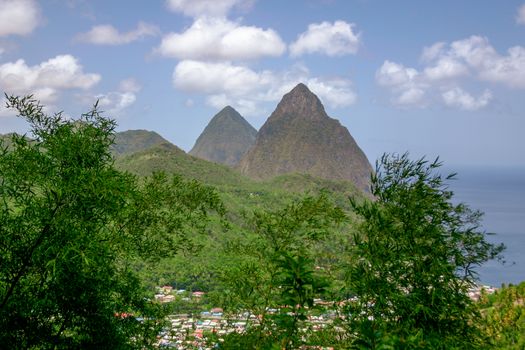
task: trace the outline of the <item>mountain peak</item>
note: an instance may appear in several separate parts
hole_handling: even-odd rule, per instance
[[[298,117],[310,119],[321,119],[328,118],[323,105],[317,96],[312,92],[309,89],[305,84],[301,83],[294,87],[291,91],[284,95],[281,101],[272,115],[280,115],[290,117]]]
[[[294,94],[313,94],[306,84],[302,83],[298,83],[289,93]]]
[[[234,108],[229,105],[227,105],[214,116],[210,122],[209,125],[213,125],[213,123],[214,123],[221,120],[222,119],[231,119],[237,121],[241,123],[247,123],[246,121]]]
[[[352,181],[358,188],[366,189],[369,183],[369,179],[372,169],[366,157],[346,128],[337,120],[330,118],[326,113],[323,106],[318,97],[303,84],[298,84],[293,90],[285,94],[275,110],[261,128],[258,134],[254,145],[244,156],[240,161],[238,166],[242,174],[255,178],[264,179],[283,174],[294,173],[305,173],[321,178]]]
[[[240,159],[244,154],[254,143],[257,131],[231,106],[226,106],[218,113],[213,117],[197,140],[189,154],[206,160],[228,165],[232,166],[237,164]]]

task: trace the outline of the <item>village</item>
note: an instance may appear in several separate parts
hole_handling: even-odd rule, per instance
[[[255,326],[259,325],[259,316],[246,312],[233,315],[225,315],[222,308],[211,308],[210,310],[191,314],[190,313],[169,315],[169,319],[171,326],[160,333],[158,337],[158,345],[160,348],[187,349],[214,349],[210,343],[215,342],[221,342],[224,336],[233,332],[242,333],[250,326]],[[173,290],[171,286],[158,287],[158,294],[154,295],[157,302],[168,303],[175,301],[178,297],[182,301],[190,302],[192,300],[198,300],[205,297],[206,293],[201,291],[191,292],[182,289],[178,290]],[[333,323],[335,316],[335,312],[331,311],[327,311],[326,313],[318,315],[310,315],[308,318],[308,324],[314,330],[319,330]],[[331,304],[320,299],[315,300],[316,305],[324,305]],[[268,315],[278,311],[277,309],[267,309]]]
[[[250,326],[257,326],[259,322],[259,316],[246,312],[226,316],[222,308],[215,307],[208,310],[195,313],[174,314],[169,316],[170,326],[164,329],[158,336],[158,348],[185,349],[195,349],[210,350],[214,348],[212,344],[222,341],[224,336],[233,332],[242,333]],[[178,299],[185,302],[198,301],[205,297],[206,293],[201,291],[190,292],[183,289],[174,290],[172,286],[157,287],[158,291],[154,299],[161,303],[171,303]],[[309,315],[307,323],[314,331],[322,329],[332,324],[337,314],[333,311],[328,310],[324,313],[319,315]],[[478,301],[485,294],[495,293],[498,289],[492,286],[478,285],[469,289],[468,296],[473,300]],[[319,299],[315,299],[314,303],[319,306],[328,306],[333,303]],[[269,314],[277,312],[277,309],[267,309]]]

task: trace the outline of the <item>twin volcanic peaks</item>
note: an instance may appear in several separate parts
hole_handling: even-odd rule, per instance
[[[204,159],[237,167],[243,174],[256,179],[265,179],[288,173],[305,173],[321,178],[352,181],[358,188],[367,189],[372,168],[366,157],[346,128],[326,114],[324,107],[318,97],[310,91],[306,85],[300,83],[282,98],[275,110],[258,132],[237,112],[231,107],[226,107],[213,118],[198,139],[190,154]]]

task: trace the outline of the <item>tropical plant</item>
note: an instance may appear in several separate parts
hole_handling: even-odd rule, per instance
[[[453,179],[454,173],[444,178],[435,171],[442,165],[439,161],[429,162],[424,159],[413,161],[409,159],[408,154],[398,155],[384,155],[377,164],[375,173],[372,177],[371,191],[376,200],[364,202],[352,202],[354,210],[362,220],[359,232],[354,235],[355,246],[353,263],[349,266],[348,287],[354,297],[347,305],[349,333],[354,347],[378,349],[391,347],[398,348],[433,348],[437,349],[478,348],[484,341],[478,326],[480,314],[466,292],[475,282],[475,268],[488,260],[498,257],[504,248],[487,243],[480,225],[481,213],[470,209],[464,204],[454,204],[452,200],[453,192],[448,189],[447,181]]]
[[[171,180],[159,174],[141,184],[134,176],[114,169],[110,147],[113,142],[115,122],[100,115],[96,107],[78,120],[71,120],[59,114],[47,115],[40,104],[30,97],[6,96],[8,107],[14,108],[31,126],[31,137],[12,135],[10,147],[0,146],[0,344],[13,348],[95,348],[99,349],[140,348],[153,346],[162,323],[162,308],[147,298],[148,294],[136,273],[136,260],[147,261],[174,253],[186,240],[186,232],[201,230],[208,209],[223,210],[218,198],[210,188],[178,178]]]

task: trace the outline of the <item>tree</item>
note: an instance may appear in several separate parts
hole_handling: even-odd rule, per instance
[[[309,312],[315,309],[314,299],[323,296],[328,286],[328,282],[322,272],[316,269],[314,248],[317,243],[331,239],[334,229],[346,219],[344,212],[330,201],[325,193],[318,196],[308,196],[291,203],[281,210],[254,212],[251,228],[255,234],[250,240],[233,245],[227,253],[237,252],[240,259],[223,271],[224,293],[229,299],[230,305],[236,312],[247,312],[259,316],[259,325],[249,328],[244,335],[230,334],[219,348],[228,349],[296,349],[305,344],[309,335],[302,331]]]
[[[352,201],[353,208],[361,219],[360,232],[354,235],[355,245],[355,260],[349,268],[349,290],[355,297],[348,305],[349,325],[354,347],[379,348],[389,346],[396,348],[477,348],[481,342],[481,335],[476,323],[480,314],[467,295],[467,289],[475,283],[475,268],[490,259],[497,257],[505,247],[487,243],[480,227],[481,212],[470,210],[465,204],[452,204],[453,193],[445,185],[455,174],[443,177],[435,172],[442,164],[437,160],[431,163],[423,159],[412,161],[405,155],[384,155],[376,166],[376,173],[372,176],[371,191],[374,197],[374,201],[360,202]]]
[[[484,321],[482,324],[489,336],[491,346],[495,349],[517,350],[525,348],[525,282],[522,282],[518,285],[513,285],[505,286],[492,295],[482,294],[480,302]]]
[[[10,147],[0,146],[0,344],[8,344],[12,348],[140,348],[152,346],[162,322],[160,306],[150,301],[135,269],[137,259],[149,260],[174,253],[179,245],[189,241],[185,232],[201,229],[201,220],[209,209],[223,210],[215,192],[207,187],[177,178],[172,181],[159,174],[141,184],[134,176],[115,170],[109,146],[113,143],[115,122],[100,115],[96,107],[78,120],[69,120],[60,114],[46,115],[41,105],[30,97],[7,96],[7,106],[15,109],[31,126],[31,139],[13,134]]]

